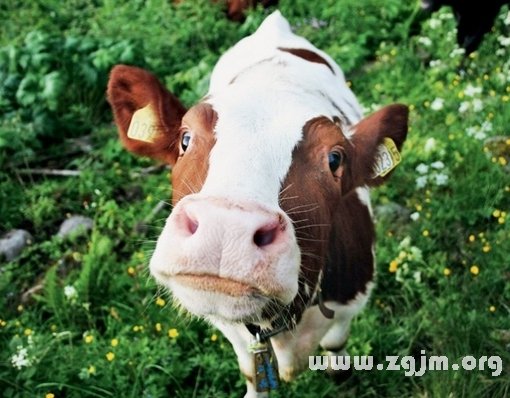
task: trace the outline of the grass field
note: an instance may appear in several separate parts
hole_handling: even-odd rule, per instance
[[[31,232],[33,240],[15,260],[0,262],[0,396],[9,397],[242,397],[245,388],[230,344],[213,327],[174,311],[169,295],[157,287],[148,274],[147,265],[154,242],[170,209],[168,205],[155,216],[151,213],[160,201],[170,201],[169,170],[152,167],[151,161],[133,157],[121,148],[104,96],[108,72],[117,63],[137,64],[155,72],[188,106],[205,94],[211,69],[222,52],[255,29],[269,11],[252,10],[243,24],[228,22],[220,6],[207,0],[174,2],[159,0],[126,2],[79,0],[64,2],[42,1],[28,2],[6,1],[0,8],[0,234],[19,227]],[[297,31],[332,56],[342,68],[367,113],[394,101],[410,105],[410,133],[403,152],[403,161],[387,184],[373,191],[373,205],[378,208],[377,239],[377,285],[367,309],[355,320],[348,345],[350,354],[372,355],[381,362],[386,355],[444,355],[458,363],[463,356],[501,356],[504,365],[501,376],[493,377],[490,370],[430,371],[419,377],[406,377],[403,371],[360,371],[339,387],[320,372],[305,371],[294,383],[282,387],[273,397],[510,397],[510,13],[506,5],[478,51],[465,60],[455,43],[455,20],[447,8],[421,23],[419,35],[407,34],[418,4],[413,1],[389,0],[281,1],[279,8]],[[90,233],[63,239],[55,235],[62,221],[77,213],[95,220]],[[75,170],[74,176],[37,175],[33,169]]]

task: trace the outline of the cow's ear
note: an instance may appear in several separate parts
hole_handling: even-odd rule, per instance
[[[182,118],[186,110],[179,100],[164,87],[154,75],[140,68],[123,65],[117,65],[111,70],[107,91],[107,98],[113,110],[115,122],[123,145],[130,151],[139,155],[151,157],[172,164],[176,161],[179,151],[178,146],[179,130]]]
[[[353,127],[353,133],[351,140],[353,147],[353,153],[349,171],[344,181],[343,192],[347,193],[354,188],[365,185],[374,186],[382,184],[400,161],[400,151],[407,135],[408,127],[408,107],[400,104],[394,104],[385,107],[361,120],[358,124]]]

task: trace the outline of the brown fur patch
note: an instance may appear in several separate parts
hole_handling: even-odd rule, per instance
[[[174,205],[185,196],[200,191],[205,181],[209,166],[209,154],[215,142],[214,130],[217,119],[217,115],[210,104],[200,103],[191,108],[183,118],[179,138],[179,146],[181,136],[186,130],[192,133],[191,143],[187,151],[180,155],[172,171],[173,189],[173,203]]]
[[[322,64],[328,67],[333,74],[336,74],[331,66],[326,60],[316,53],[312,51],[305,49],[301,49],[285,48],[279,47],[278,49],[282,51],[287,52],[291,54],[311,62]]]

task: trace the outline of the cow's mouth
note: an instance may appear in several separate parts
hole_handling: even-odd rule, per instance
[[[179,274],[173,276],[172,279],[183,286],[194,289],[213,292],[220,293],[233,297],[254,296],[262,296],[261,292],[255,287],[245,283],[230,279],[208,274]]]

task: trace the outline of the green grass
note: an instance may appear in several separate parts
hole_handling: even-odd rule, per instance
[[[0,391],[4,397],[99,397],[241,397],[245,388],[230,344],[214,328],[173,310],[169,295],[157,287],[148,274],[147,261],[170,207],[151,220],[147,228],[138,227],[160,200],[169,201],[171,191],[166,170],[140,177],[139,172],[153,163],[134,157],[122,150],[102,95],[109,67],[124,61],[151,69],[189,105],[205,94],[209,73],[220,54],[240,38],[254,31],[267,12],[257,8],[241,26],[225,19],[220,7],[208,1],[184,1],[177,6],[165,1],[131,2],[98,2],[75,0],[64,4],[48,1],[22,7],[14,1],[0,7],[3,22],[0,33],[0,233],[13,228],[28,228],[35,240],[16,261],[0,263]],[[411,106],[411,128],[403,153],[403,161],[387,184],[373,191],[374,206],[395,202],[414,214],[412,218],[380,217],[377,224],[378,283],[367,309],[355,320],[347,349],[353,354],[372,355],[382,361],[386,355],[446,355],[454,362],[465,356],[499,355],[505,364],[501,377],[492,377],[489,371],[428,372],[422,377],[405,377],[403,371],[356,372],[348,382],[338,387],[323,374],[309,371],[275,393],[274,397],[504,397],[510,395],[510,244],[510,143],[506,140],[497,154],[486,149],[483,136],[510,136],[510,47],[503,46],[497,38],[510,35],[510,27],[504,23],[509,8],[501,11],[494,30],[460,71],[461,56],[456,52],[453,16],[446,8],[422,24],[420,36],[408,37],[407,29],[416,4],[394,0],[350,0],[317,2],[281,0],[280,8],[298,32],[335,58],[367,112],[396,101]],[[96,223],[91,234],[63,241],[55,236],[59,225],[69,213],[92,217]],[[69,168],[83,171],[79,177],[44,177],[17,173],[20,168]],[[93,150],[80,151],[70,138],[87,136]],[[25,349],[28,363],[17,369],[11,359]],[[41,44],[26,46],[28,36],[33,44],[33,30],[40,32]],[[40,288],[24,303],[22,293],[39,284]],[[320,29],[311,26],[312,17],[329,23]],[[69,38],[78,38],[85,47],[77,48]],[[60,59],[57,51],[65,48],[67,59]],[[22,91],[19,83],[31,75]]]

